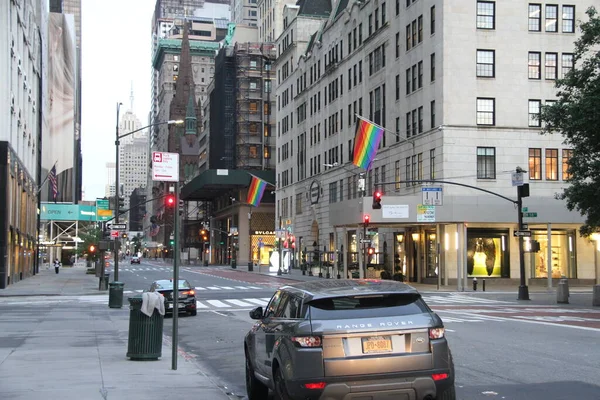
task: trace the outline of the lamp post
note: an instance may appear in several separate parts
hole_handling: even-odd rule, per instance
[[[114,217],[115,223],[119,224],[119,199],[120,195],[119,184],[119,151],[120,139],[124,138],[140,131],[154,126],[166,124],[170,125],[173,124],[183,124],[184,120],[172,120],[154,123],[121,135],[119,135],[119,114],[122,103],[118,102],[117,105],[117,116],[115,138],[115,188]],[[114,281],[118,281],[119,255],[119,236],[115,240],[114,257],[115,255],[114,264]]]

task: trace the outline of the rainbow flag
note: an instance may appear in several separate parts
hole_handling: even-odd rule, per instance
[[[384,128],[381,127],[364,119],[359,116],[355,136],[354,153],[353,164],[364,169],[367,169],[375,157],[381,140],[383,136]]]
[[[263,196],[265,189],[267,185],[267,182],[251,174],[252,180],[248,192],[247,199],[247,203],[252,205],[256,207],[258,206]]]

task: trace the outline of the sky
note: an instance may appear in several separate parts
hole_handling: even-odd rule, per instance
[[[120,115],[131,108],[130,95],[132,83],[134,92],[133,111],[144,126],[148,125],[148,114],[150,109],[151,75],[151,22],[155,0],[82,0],[82,131],[83,177],[84,200],[94,200],[98,197],[104,197],[107,180],[106,162],[115,162],[115,140],[117,103],[122,102]]]

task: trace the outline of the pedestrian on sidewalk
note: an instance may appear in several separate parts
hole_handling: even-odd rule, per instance
[[[55,273],[57,274],[59,273],[59,269],[62,265],[62,263],[57,259],[55,259],[54,262]]]

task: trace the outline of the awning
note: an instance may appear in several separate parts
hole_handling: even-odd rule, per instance
[[[211,169],[204,171],[181,189],[181,199],[187,201],[203,201],[212,200],[217,197],[230,190],[246,188],[249,187],[251,180],[251,174],[264,180],[269,184],[274,185],[275,181],[275,170],[255,170],[229,169]]]

